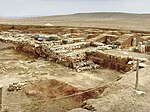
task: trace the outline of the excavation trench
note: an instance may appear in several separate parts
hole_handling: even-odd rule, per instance
[[[112,69],[122,72],[126,72],[130,71],[131,67],[131,65],[128,65],[128,62],[136,59],[133,58],[131,58],[124,56],[120,56],[114,55],[107,53],[104,52],[100,50],[95,50],[95,48],[89,47],[89,49],[94,49],[89,52],[83,51],[82,50],[81,56],[78,56],[78,53],[75,58],[71,56],[67,56],[65,53],[57,52],[57,50],[51,50],[53,49],[48,47],[50,46],[40,43],[38,44],[27,41],[18,41],[9,39],[1,38],[0,37],[0,41],[7,43],[12,44],[14,45],[14,49],[17,51],[19,51],[27,53],[30,55],[37,57],[41,57],[47,59],[47,60],[51,60],[55,61],[55,62],[63,65],[74,69],[78,71],[79,69],[77,68],[81,66],[81,70],[92,69],[98,68],[98,65]],[[89,64],[91,65],[84,69],[84,65],[83,62],[87,64],[89,60],[90,61],[94,62]],[[82,46],[81,44],[80,48]],[[90,43],[86,43],[88,44]],[[91,45],[87,45],[89,46]]]
[[[142,37],[144,36],[146,32],[140,32],[138,33],[130,31],[122,31],[118,30],[114,31],[114,30],[103,29],[103,30],[92,28],[93,29],[85,28],[76,28],[58,27],[54,27],[34,26],[30,26],[24,25],[26,26],[14,25],[15,26],[9,25],[2,25],[1,24],[0,29],[9,32],[1,32],[0,41],[11,44],[13,44],[16,51],[22,51],[27,53],[36,57],[40,57],[44,58],[48,60],[52,60],[57,63],[61,64],[75,70],[79,72],[98,68],[101,66],[121,72],[127,72],[131,70],[133,65],[129,65],[128,62],[131,61],[136,60],[136,57],[123,55],[115,55],[108,53],[110,52],[105,52],[105,50],[113,50],[113,49],[117,50],[121,48],[121,49],[129,47],[134,47],[136,48],[130,48],[133,50],[131,51],[137,50],[137,52],[148,52],[149,50],[149,36],[147,37]],[[143,42],[143,49],[139,48],[138,49],[135,46],[132,45],[133,39],[137,41],[133,42],[136,43]],[[30,32],[30,34],[26,34]],[[39,34],[34,34],[37,33]]]
[[[76,72],[74,72],[75,75],[70,74],[70,70],[66,69],[66,67],[59,66],[59,64],[56,64],[50,61],[45,61],[42,59],[40,60],[33,57],[27,53],[27,54],[23,52],[19,53],[12,49],[13,46],[10,44],[1,43],[0,48],[1,46],[2,50],[0,50],[1,58],[1,79],[2,79],[0,83],[1,83],[7,86],[4,87],[4,92],[3,94],[4,98],[3,105],[6,105],[2,108],[7,108],[11,111],[14,112],[19,110],[23,110],[26,112],[36,111],[37,112],[41,112],[41,110],[46,111],[63,112],[67,112],[65,111],[80,107],[83,101],[93,98],[98,98],[104,91],[107,87],[106,83],[103,82],[108,78],[107,75],[112,78],[108,81],[112,80],[116,80],[117,76],[114,72],[114,79],[112,73],[111,76],[109,74],[111,73],[104,74],[106,78],[104,81],[100,77],[102,76],[96,75],[96,71],[91,74],[91,73],[80,74]],[[20,81],[26,84],[26,85],[21,88],[21,90],[15,91],[7,91],[7,88],[10,83],[15,83],[20,82]],[[78,85],[83,86],[85,89],[78,87]],[[73,82],[68,82],[72,78]],[[87,86],[92,85],[94,86],[89,87]],[[44,77],[49,77],[47,78],[42,78]],[[50,77],[55,77],[53,78],[48,78]],[[66,77],[68,78],[70,79],[66,79]]]
[[[47,103],[45,104],[50,105],[46,108],[53,109],[53,111],[60,111],[61,109],[61,112],[64,111],[72,109],[78,107],[80,107],[83,102],[84,101],[88,99],[94,98],[98,98],[103,92],[107,86],[96,87],[94,88],[84,90],[78,89],[78,88],[68,84],[64,82],[59,81],[54,79],[50,80],[37,81],[31,84],[29,84],[23,88],[23,92],[25,92],[28,98],[30,98],[32,101],[33,102],[39,103],[39,108],[38,106],[37,110],[39,110],[41,109],[40,105]],[[30,108],[31,107],[27,108],[30,109]]]
[[[121,55],[110,53],[111,50],[107,52],[101,49],[101,41],[95,40],[99,42],[98,46],[91,44],[93,40],[88,40],[84,37],[78,40],[78,35],[75,37],[67,37],[65,40],[62,36],[64,32],[60,32],[57,36],[49,35],[49,40],[37,40],[35,34],[20,34],[18,35],[16,31],[13,33],[9,32],[5,33],[4,31],[0,37],[0,41],[4,42],[0,49],[13,48],[13,52],[18,52],[13,56],[12,49],[1,51],[2,58],[7,57],[13,57],[17,60],[4,61],[0,60],[2,64],[1,63],[2,71],[1,73],[4,79],[3,83],[8,84],[8,80],[12,83],[16,77],[21,79],[21,81],[26,79],[28,83],[19,91],[10,91],[5,93],[5,99],[9,99],[5,101],[5,105],[9,103],[10,99],[13,99],[11,102],[18,102],[17,108],[21,106],[21,111],[29,112],[33,111],[39,112],[43,111],[64,112],[72,109],[81,106],[82,102],[89,99],[98,98],[104,91],[108,87],[107,83],[111,83],[117,81],[121,79],[120,74],[123,75],[119,72],[127,72],[131,70],[132,65],[129,65],[128,62],[136,59],[130,56]],[[69,33],[78,33],[77,30],[69,30]],[[14,78],[12,82],[9,78],[10,76]],[[56,34],[59,30],[54,33],[52,29],[51,33]],[[117,40],[118,36],[112,36]],[[40,39],[45,37],[39,35]],[[14,112],[20,110],[20,107],[18,110],[14,110]],[[102,46],[107,48],[107,45]],[[62,65],[66,66],[68,67],[63,67]],[[101,69],[95,69],[99,67]],[[110,69],[105,69],[105,67],[108,68]],[[64,41],[68,43],[63,43]],[[122,51],[117,51],[120,53]],[[74,34],[71,35],[74,36]]]

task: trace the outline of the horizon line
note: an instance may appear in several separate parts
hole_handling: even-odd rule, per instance
[[[13,18],[11,19],[15,18],[13,19],[18,18],[24,18],[37,17],[43,17],[56,16],[65,16],[70,15],[81,14],[85,14],[92,13],[90,14],[95,13],[114,13],[127,14],[133,14],[146,15],[150,14],[149,12],[147,13],[146,11],[145,13],[141,12],[138,13],[134,12],[129,12],[119,11],[121,12],[117,11],[104,11],[106,12],[102,11],[104,12],[96,11],[92,11],[94,12],[80,12],[70,13],[62,14],[58,14],[44,15],[31,15],[17,16],[13,15],[15,16],[0,16],[0,18]]]

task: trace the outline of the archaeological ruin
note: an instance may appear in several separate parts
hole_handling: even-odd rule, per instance
[[[100,66],[105,67],[116,70],[122,72],[129,72],[132,68],[132,64],[129,64],[130,61],[134,61],[138,59],[142,61],[146,58],[133,57],[132,53],[137,52],[141,53],[150,52],[150,32],[130,31],[126,31],[111,29],[90,28],[64,27],[58,27],[53,26],[49,27],[45,26],[18,25],[0,25],[0,41],[13,44],[16,51],[21,51],[35,56],[44,58],[48,60],[52,60],[57,63],[61,64],[65,66],[73,69],[79,72],[86,70],[99,68]],[[113,54],[111,51],[117,52],[113,50],[117,50],[118,54]],[[126,51],[128,55],[125,55]]]
[[[150,48],[150,32],[142,31],[134,31],[114,29],[109,29],[90,27],[78,27],[56,26],[49,26],[27,25],[10,25],[0,24],[0,49],[1,72],[3,79],[1,82],[4,85],[3,100],[0,101],[1,106],[4,108],[8,107],[14,111],[21,109],[33,111],[43,109],[59,112],[65,112],[72,109],[82,107],[83,109],[95,111],[95,108],[89,105],[83,101],[93,98],[99,98],[101,94],[107,93],[107,89],[112,83],[120,80],[123,76],[131,73],[131,71],[136,71],[136,62],[139,61],[139,69],[146,68],[149,64],[150,56],[149,58]],[[9,107],[14,103],[16,107]],[[12,99],[11,105],[9,99]],[[14,102],[17,102],[20,101],[17,105]],[[28,102],[25,106],[24,102]],[[17,106],[21,104],[21,108]]]

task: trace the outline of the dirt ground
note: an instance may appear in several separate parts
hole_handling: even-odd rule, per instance
[[[67,95],[82,92],[91,88],[95,88],[108,83],[116,81],[121,74],[121,73],[112,70],[106,69],[103,68],[79,73],[72,70],[61,65],[57,64],[53,62],[47,61],[43,59],[37,59],[33,57],[23,53],[17,52],[12,49],[12,45],[1,43],[0,46],[0,73],[0,84],[4,86],[3,89],[3,111],[16,112],[16,111],[31,112],[40,112],[41,110],[45,112],[61,112],[69,110],[75,108],[80,107],[83,101],[90,98],[94,97],[95,93],[97,98],[98,94],[94,92],[94,93],[89,93],[87,98],[77,98],[80,96],[51,101],[43,101],[37,102],[34,100],[45,100],[53,98],[63,97]],[[22,90],[10,92],[7,91],[8,85],[11,83],[15,83],[17,82],[22,82],[26,84],[27,84]],[[51,80],[55,80],[54,83],[55,84],[51,83]],[[66,91],[66,93],[62,93],[62,91]],[[36,91],[36,95],[34,95],[35,90]],[[28,96],[28,92],[30,93],[31,91],[31,95],[29,94]],[[59,88],[59,86],[63,87],[64,88]],[[51,86],[46,86],[46,85],[50,85]],[[58,88],[60,89],[55,89]]]
[[[95,112],[149,112],[150,110],[150,90],[148,85],[150,84],[149,77],[150,79],[150,71],[149,67],[147,67],[145,68],[140,70],[139,73],[139,86],[138,88],[139,92],[142,92],[142,94],[138,94],[135,90],[134,88],[135,84],[135,72],[131,72],[127,74],[127,75],[117,82],[116,82],[109,86],[101,96],[100,98],[96,99],[91,99],[84,102],[85,106],[82,108],[75,109],[70,111],[71,112],[89,112],[90,108],[85,108],[88,107],[92,106],[95,110]]]
[[[40,111],[47,112],[65,112],[71,110],[71,112],[87,112],[90,110],[79,108],[85,100],[86,104],[90,105],[98,112],[120,112],[124,111],[138,112],[144,111],[145,112],[149,112],[149,107],[150,102],[149,97],[149,87],[145,85],[149,85],[149,67],[140,70],[140,79],[139,90],[146,92],[147,93],[143,96],[137,94],[134,89],[135,76],[135,72],[130,72],[126,74],[122,74],[113,70],[106,69],[104,68],[82,72],[78,73],[74,71],[59,64],[39,58],[37,59],[21,52],[17,52],[12,49],[12,45],[5,44],[0,42],[0,67],[1,71],[0,76],[0,84],[4,86],[3,89],[3,102],[2,107],[3,105],[2,111],[5,112],[42,112]],[[26,84],[22,89],[18,91],[8,92],[7,90],[9,83],[22,82]],[[77,94],[86,90],[93,88],[99,87],[108,84],[108,87],[99,89],[99,95],[96,90],[85,94],[71,97],[63,98],[64,97],[73,94]],[[116,82],[120,77],[124,77],[117,82]]]
[[[63,112],[69,111],[74,112],[88,112],[92,111],[101,112],[150,112],[150,90],[148,85],[150,84],[150,68],[149,66],[140,70],[139,74],[139,85],[138,90],[143,91],[145,94],[140,95],[136,92],[134,88],[135,78],[135,71],[124,74],[106,68],[102,68],[78,73],[69,68],[63,66],[59,64],[39,58],[35,58],[21,52],[17,52],[13,50],[11,45],[0,43],[0,85],[3,85],[3,98],[2,111],[5,112]],[[44,25],[50,23],[55,26],[76,26],[87,27],[112,28],[120,29],[125,30],[133,30],[150,31],[150,22],[149,15],[116,14],[109,13],[107,14],[78,14],[65,16],[42,17],[19,19],[1,19],[0,24],[25,24]],[[18,82],[22,82],[26,84],[21,90],[17,91],[8,92],[7,90],[9,83],[15,83]],[[85,95],[89,96],[82,99],[82,95],[78,95],[74,97],[62,98],[73,93],[77,94],[86,90],[98,87],[102,87]],[[149,55],[142,54],[136,53],[136,56],[149,57]],[[117,54],[117,51],[108,51],[106,52]],[[123,53],[119,55],[127,55],[124,50]],[[108,87],[104,88],[103,87],[108,84]]]

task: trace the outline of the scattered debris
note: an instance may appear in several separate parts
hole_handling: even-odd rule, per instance
[[[19,83],[21,82],[17,83],[10,83],[8,89],[7,90],[11,92],[12,91],[17,91],[23,89],[21,88],[27,84],[23,83]]]
[[[96,109],[91,105],[86,102],[84,102],[81,106],[82,108],[90,111],[96,111]]]
[[[149,66],[143,63],[139,63],[139,68],[143,68]]]
[[[137,94],[142,96],[146,94],[146,92],[142,91],[135,90],[135,94],[136,92]]]
[[[34,96],[38,93],[34,90],[31,90],[25,93],[27,94],[25,95],[30,96]]]
[[[54,26],[54,25],[50,23],[46,23],[45,26]]]

